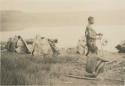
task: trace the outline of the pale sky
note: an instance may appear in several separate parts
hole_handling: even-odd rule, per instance
[[[121,10],[125,10],[125,0],[0,0],[0,1],[1,2],[0,9],[5,10],[19,10],[23,11],[36,12],[54,12],[54,11],[58,12],[75,11],[99,11],[116,10],[114,11]]]

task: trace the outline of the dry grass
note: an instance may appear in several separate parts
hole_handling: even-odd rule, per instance
[[[78,86],[78,84],[80,84],[79,86],[84,83],[85,86],[88,85],[90,86],[92,84],[93,86],[93,82],[94,82],[94,86],[101,84],[105,84],[104,82],[93,81],[89,81],[76,79],[72,79],[65,76],[63,75],[70,75],[83,76],[84,74],[85,65],[86,59],[85,57],[82,58],[78,55],[74,54],[70,54],[63,56],[58,56],[50,58],[40,57],[42,56],[34,57],[28,54],[19,54],[7,52],[3,52],[2,54],[1,63],[1,84],[4,85],[50,85],[61,85],[66,86],[70,84],[64,82],[73,82],[69,85],[77,84],[75,85]],[[122,83],[116,82],[107,82],[106,80],[106,84],[108,83],[113,83],[117,84],[117,86]],[[123,67],[121,68],[125,68],[125,63],[124,65],[125,60],[121,63],[120,63]],[[124,75],[125,70],[121,71],[123,72],[119,72],[123,75]],[[115,69],[118,68],[117,66]],[[114,75],[116,75],[115,73]],[[123,77],[122,75],[121,77]]]
[[[8,52],[4,52],[3,54],[2,52],[1,65],[1,70],[2,74],[1,78],[2,76],[1,83],[3,85],[31,85],[38,84],[36,85],[41,84],[39,85],[51,84],[52,79],[56,79],[57,77],[57,80],[60,76],[61,68],[62,68],[66,65],[61,66],[62,64],[73,63],[79,58],[79,57],[65,56],[66,57],[61,56],[49,58],[44,58],[40,56],[38,57],[34,57],[30,55],[25,54],[25,55],[13,53]]]

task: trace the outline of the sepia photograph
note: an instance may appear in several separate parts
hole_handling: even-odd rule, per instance
[[[0,85],[3,86],[125,86],[125,0],[0,0]]]

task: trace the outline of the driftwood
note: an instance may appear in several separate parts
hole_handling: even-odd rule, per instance
[[[94,80],[99,81],[100,80],[105,81],[105,80],[109,81],[113,81],[124,82],[123,80],[110,79],[106,79],[94,78],[86,77],[84,76],[80,77],[82,76],[69,75],[63,75],[70,78],[80,79],[89,80]]]

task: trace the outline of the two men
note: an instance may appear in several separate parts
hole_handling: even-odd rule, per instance
[[[98,37],[102,36],[102,34],[98,33],[100,34],[97,34],[93,27],[94,23],[94,17],[91,17],[91,15],[88,19],[88,24],[86,28],[85,34],[86,38],[86,43],[88,48],[88,52],[87,52],[86,56],[88,56],[87,60],[86,69],[87,74],[84,76],[91,77],[95,77],[93,78],[97,77],[98,74],[102,71],[103,71],[104,63],[102,59],[101,59],[97,56],[98,52],[98,47],[96,45],[96,41]]]
[[[30,53],[30,50],[28,48],[26,43],[21,36],[14,36],[13,38],[9,38],[7,44],[7,50],[11,52],[24,53]]]

